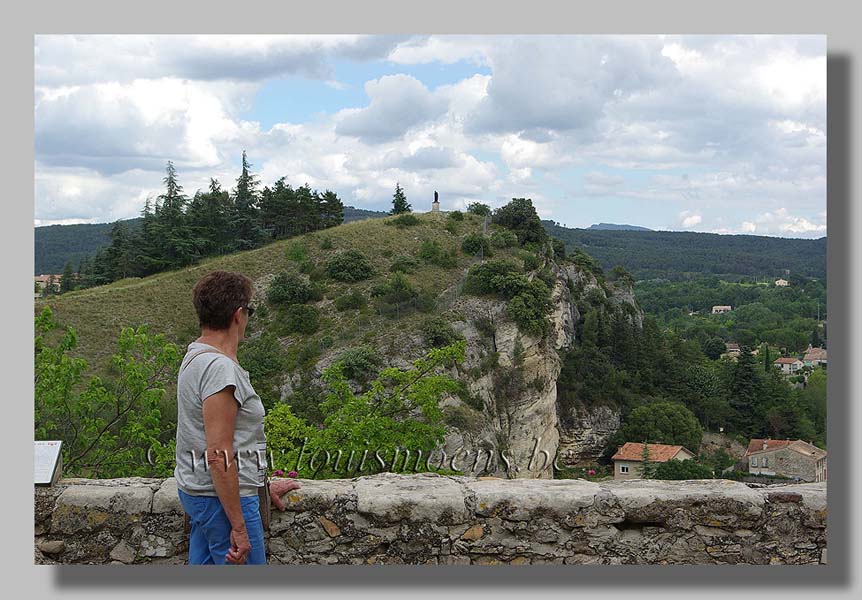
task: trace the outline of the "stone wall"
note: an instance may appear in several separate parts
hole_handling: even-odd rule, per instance
[[[594,483],[580,480],[513,479],[479,478],[425,474],[406,476],[387,473],[350,479],[314,481],[302,480],[303,488],[287,495],[288,512],[275,511],[267,544],[270,564],[361,564],[384,563],[433,564],[681,564],[702,563],[813,564],[826,562],[826,483],[754,488],[726,480],[671,482],[644,480]],[[133,564],[185,562],[188,542],[182,528],[182,515],[174,480],[129,478],[110,480],[63,479],[55,487],[35,489],[35,561],[41,564],[60,563]]]

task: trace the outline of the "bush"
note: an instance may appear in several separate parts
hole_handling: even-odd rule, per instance
[[[343,377],[361,384],[365,384],[376,374],[377,370],[382,364],[382,358],[376,350],[370,346],[361,346],[359,347],[350,349],[343,352],[339,355],[335,362],[341,365]]]
[[[293,304],[288,306],[284,313],[284,324],[288,333],[310,334],[317,331],[319,324],[318,312],[315,307],[302,304]]]
[[[457,395],[467,406],[481,412],[484,408],[484,401],[479,397],[471,394],[467,385],[462,381],[458,381],[458,388],[456,392]]]
[[[282,272],[275,276],[269,286],[267,292],[267,300],[270,304],[277,305],[304,304],[313,298],[314,294],[310,285],[302,278],[295,274],[287,272]]]
[[[443,410],[443,418],[445,423],[450,426],[466,432],[478,432],[482,426],[482,416],[476,411],[464,406],[446,406]]]
[[[508,230],[502,229],[493,232],[490,237],[490,242],[492,246],[499,248],[507,248],[516,246],[518,243],[518,238],[514,233]]]
[[[464,219],[464,214],[460,211],[457,210],[449,212],[448,216],[450,220],[457,221],[463,221]]]
[[[525,245],[529,242],[544,244],[547,238],[547,234],[529,198],[513,198],[511,202],[495,211],[493,217],[493,222],[514,231],[521,245]]]
[[[378,308],[381,313],[391,313],[393,310],[396,316],[400,316],[401,310],[404,305],[413,303],[417,297],[418,293],[413,285],[406,277],[403,273],[397,272],[391,275],[386,282],[375,284],[371,290],[371,295],[379,300]]]
[[[337,310],[341,312],[352,309],[360,309],[366,306],[367,302],[364,296],[360,291],[351,289],[346,293],[338,297],[334,300],[334,304]]]
[[[396,272],[411,273],[419,266],[417,260],[409,256],[400,256],[391,263],[390,268],[389,267],[390,272]]]
[[[495,281],[496,277],[512,273],[518,273],[518,268],[510,262],[497,260],[492,260],[479,265],[475,265],[470,268],[464,283],[463,289],[465,293],[475,295],[493,294],[498,292],[499,288]]]
[[[285,257],[289,260],[295,262],[302,262],[308,258],[308,249],[305,243],[299,240],[294,241],[289,243],[285,249]]]
[[[416,296],[415,305],[417,310],[424,313],[432,312],[437,307],[437,296],[431,290],[420,290]]]
[[[420,219],[410,213],[405,213],[386,221],[385,225],[393,225],[401,229],[414,226],[420,224]]]
[[[459,224],[454,221],[448,221],[445,227],[446,231],[453,235],[458,235],[459,231]]]
[[[486,256],[491,256],[490,247],[487,239],[479,233],[471,233],[464,238],[461,247],[463,252],[468,255],[476,255],[482,252]]]
[[[453,248],[446,252],[436,241],[426,240],[421,245],[418,254],[420,258],[431,264],[445,268],[451,268],[457,265],[457,257]]]
[[[328,236],[322,236],[320,239],[320,248],[324,250],[332,249],[334,244],[332,239]]]
[[[693,460],[670,460],[670,461],[655,464],[652,475],[652,479],[669,480],[711,479],[715,477],[712,469]]]
[[[312,260],[305,260],[300,263],[299,267],[299,271],[304,274],[310,274],[314,270],[315,266]]]
[[[368,258],[358,250],[351,249],[340,253],[333,257],[327,264],[327,272],[334,279],[345,282],[354,282],[363,280],[369,278],[374,272],[373,266]]]
[[[467,206],[467,212],[473,214],[481,216],[491,215],[491,209],[489,205],[478,202],[473,202]]]
[[[286,362],[283,350],[275,335],[271,333],[265,333],[255,338],[247,340],[238,348],[238,360],[249,373],[250,381],[260,396],[265,408],[269,411],[280,399],[280,392],[278,384],[278,378],[285,369]]]
[[[469,271],[464,284],[464,292],[472,295],[496,294],[508,300],[507,315],[527,334],[542,335],[548,330],[549,322],[546,317],[552,307],[550,288],[540,279],[530,280],[518,272],[517,267],[505,261],[489,261],[481,265],[475,265]]]
[[[521,257],[523,261],[523,267],[525,272],[533,271],[541,267],[541,261],[540,257],[535,254],[531,252],[525,251],[521,253]]]
[[[566,259],[566,251],[565,244],[562,240],[555,238],[551,239],[553,255],[554,259],[558,261]]]
[[[463,339],[461,335],[455,331],[447,321],[439,316],[433,316],[426,319],[422,324],[421,329],[427,343],[433,348],[442,347]]]

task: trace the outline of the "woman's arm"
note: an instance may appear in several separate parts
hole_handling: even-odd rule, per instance
[[[231,549],[226,557],[227,562],[237,563],[243,562],[251,548],[247,534],[240,501],[237,464],[234,458],[233,441],[238,404],[233,394],[233,386],[227,386],[221,391],[206,398],[203,403],[203,416],[205,433],[207,444],[207,462],[218,498],[231,524]]]

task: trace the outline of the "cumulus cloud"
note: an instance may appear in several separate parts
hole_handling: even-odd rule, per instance
[[[371,101],[368,107],[361,109],[349,109],[344,111],[337,117],[338,121],[336,132],[340,135],[353,136],[372,144],[388,141],[401,137],[411,128],[442,115],[447,109],[445,100],[434,95],[418,80],[408,75],[391,75],[367,82],[365,86],[365,90]]]
[[[701,215],[697,214],[692,214],[687,209],[679,214],[680,222],[684,228],[690,228],[695,226],[701,223],[703,219]]]

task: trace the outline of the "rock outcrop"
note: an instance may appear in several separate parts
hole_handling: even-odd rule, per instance
[[[350,479],[302,480],[302,488],[285,496],[287,512],[274,511],[267,543],[270,564],[639,564],[816,564],[826,561],[826,483],[753,488],[727,480],[673,481],[636,480],[596,483],[579,480],[512,480],[424,474],[408,476],[387,473]],[[65,479],[52,488],[35,488],[35,561],[41,564],[183,564],[187,559],[187,541],[174,480],[134,479],[113,480]]]

